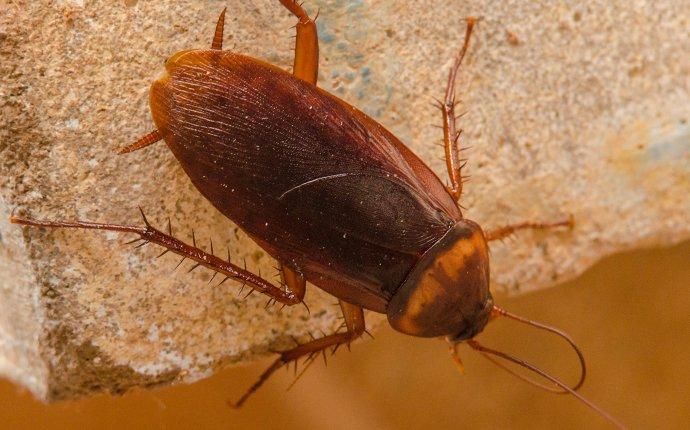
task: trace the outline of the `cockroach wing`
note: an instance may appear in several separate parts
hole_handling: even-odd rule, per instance
[[[165,64],[169,73],[153,84],[151,94],[152,114],[168,145],[200,192],[220,211],[234,221],[274,257],[304,273],[311,282],[342,299],[380,311],[424,251],[444,235],[461,215],[455,204],[433,172],[395,137],[368,116],[332,95],[275,67],[241,55],[216,51],[188,51],[176,55]]]

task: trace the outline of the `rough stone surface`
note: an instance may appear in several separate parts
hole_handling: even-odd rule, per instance
[[[170,272],[177,261],[169,255],[156,261],[157,249],[123,247],[123,237],[95,232],[24,230],[7,222],[11,209],[21,207],[38,217],[138,222],[137,204],[160,224],[170,215],[175,231],[184,239],[194,227],[197,238],[213,237],[216,248],[225,243],[237,262],[247,256],[250,268],[272,274],[272,261],[199,195],[163,144],[124,157],[113,152],[153,128],[147,105],[148,84],[162,71],[163,60],[176,51],[209,45],[217,13],[228,3],[225,47],[289,67],[293,19],[272,0],[118,2],[2,0],[0,10],[0,371],[46,400],[66,399],[103,390],[118,392],[133,386],[197,380],[223,365],[241,362],[285,344],[288,334],[304,339],[307,332],[330,331],[339,325],[336,301],[312,287],[307,295],[311,316],[302,308],[265,311],[263,297],[237,298],[237,285],[208,286],[208,270]],[[462,203],[469,217],[488,227],[524,220],[549,220],[572,212],[578,224],[573,232],[525,233],[492,248],[494,291],[518,292],[547,287],[574,276],[606,254],[635,247],[670,244],[690,237],[690,56],[690,3],[686,0],[525,2],[517,0],[430,0],[425,2],[312,0],[305,6],[320,9],[321,85],[373,115],[405,141],[441,175],[445,175],[439,132],[440,115],[429,102],[442,95],[446,72],[462,38],[465,15],[483,17],[458,87],[468,113],[462,120],[471,176]]]

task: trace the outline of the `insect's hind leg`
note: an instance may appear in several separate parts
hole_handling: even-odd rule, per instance
[[[466,162],[460,158],[459,140],[462,132],[462,130],[457,127],[456,122],[458,118],[455,112],[456,103],[455,90],[455,84],[457,73],[468,49],[473,28],[478,19],[468,17],[464,43],[457,55],[453,64],[450,69],[445,93],[444,102],[437,102],[442,112],[445,155],[447,169],[451,184],[448,188],[449,193],[457,202],[462,194],[463,178],[461,172]]]
[[[216,256],[197,248],[195,243],[189,245],[173,237],[171,233],[166,234],[155,228],[150,224],[140,209],[144,222],[144,226],[138,226],[77,221],[72,222],[34,219],[17,216],[13,214],[10,219],[12,223],[36,227],[93,229],[138,234],[143,244],[154,243],[165,248],[163,253],[172,252],[193,261],[197,264],[208,268],[226,277],[223,282],[227,279],[233,279],[249,286],[252,290],[268,295],[271,299],[286,305],[293,305],[301,302],[302,298],[288,289],[284,290],[274,285],[265,279]]]
[[[252,394],[261,387],[266,380],[277,370],[291,362],[296,361],[303,357],[307,356],[307,367],[320,353],[324,355],[325,360],[325,351],[330,348],[333,348],[332,353],[334,353],[340,345],[346,344],[349,346],[350,342],[361,336],[365,331],[365,326],[364,315],[362,307],[345,302],[341,300],[339,302],[345,320],[346,332],[339,332],[316,339],[281,353],[271,366],[263,372],[255,384],[252,385],[238,401],[234,403],[230,403],[231,407],[240,408]]]
[[[572,215],[565,219],[553,222],[524,222],[505,226],[489,230],[485,232],[486,241],[491,241],[500,240],[505,238],[520,230],[524,230],[528,229],[539,230],[561,227],[567,227],[572,228],[574,225],[574,219]]]
[[[315,19],[311,19],[301,5],[294,0],[280,0],[280,3],[294,15],[299,19],[296,25],[296,32],[295,53],[293,69],[293,75],[312,84],[316,84],[318,75],[319,48],[317,31]]]
[[[211,49],[218,50],[222,50],[225,18],[225,15],[228,8],[224,8],[219,16],[214,33],[213,39],[211,45]]]

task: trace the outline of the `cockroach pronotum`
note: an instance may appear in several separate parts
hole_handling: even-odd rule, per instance
[[[618,426],[619,422],[576,392],[585,380],[584,357],[569,336],[557,329],[519,317],[495,305],[489,290],[489,243],[521,230],[573,226],[572,218],[551,222],[525,222],[485,231],[475,222],[463,217],[459,203],[463,187],[463,165],[459,147],[461,132],[457,125],[455,90],[456,75],[465,56],[476,19],[467,17],[465,39],[449,72],[445,95],[438,105],[442,115],[445,156],[450,185],[445,187],[433,171],[395,136],[363,112],[316,86],[318,71],[318,40],[315,20],[294,0],[279,0],[282,5],[298,19],[293,74],[259,60],[222,49],[225,10],[220,14],[210,49],[186,50],[174,54],[165,63],[166,74],[151,85],[150,106],[156,129],[118,152],[127,154],[164,140],[199,192],[279,262],[282,278],[280,286],[153,227],[141,211],[144,226],[30,219],[12,214],[11,222],[31,226],[94,229],[137,234],[142,243],[154,243],[268,296],[270,300],[288,306],[303,303],[307,281],[338,298],[344,318],[344,329],[284,351],[233,406],[240,407],[275,370],[301,358],[313,359],[318,353],[350,343],[365,332],[364,309],[386,314],[391,327],[410,336],[446,338],[455,363],[461,364],[455,348],[462,342],[511,372],[498,359],[525,367],[553,384],[548,386],[516,374],[522,379],[557,393],[570,393]],[[582,369],[579,381],[571,387],[523,360],[480,344],[475,338],[492,318],[505,317],[548,331],[565,339],[577,354]]]

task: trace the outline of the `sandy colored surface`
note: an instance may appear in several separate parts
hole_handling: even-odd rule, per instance
[[[250,268],[272,274],[272,261],[199,196],[163,144],[122,158],[113,152],[152,128],[147,106],[148,85],[162,70],[163,60],[178,50],[209,45],[216,16],[227,2],[34,2],[5,0],[0,6],[0,107],[0,370],[47,400],[70,398],[103,390],[118,392],[132,386],[196,380],[229,363],[240,362],[281,344],[288,334],[304,338],[308,331],[329,331],[339,325],[332,299],[312,288],[307,295],[311,316],[302,309],[265,312],[263,298],[238,299],[235,286],[208,287],[208,271],[170,273],[176,262],[172,257],[153,260],[158,250],[125,248],[119,236],[80,232],[23,230],[6,222],[12,208],[20,206],[35,216],[138,223],[137,204],[160,224],[170,215],[175,231],[184,239],[194,228],[198,238],[213,237],[215,246],[227,245],[238,261],[247,256]],[[492,249],[495,291],[519,292],[548,287],[573,277],[608,253],[637,247],[674,243],[690,236],[690,96],[690,78],[688,1],[559,3],[542,6],[520,1],[462,1],[386,2],[312,1],[307,6],[320,9],[321,85],[374,115],[443,175],[439,131],[431,126],[441,119],[429,102],[442,94],[445,74],[464,31],[463,17],[473,15],[483,17],[459,86],[468,114],[463,118],[471,179],[462,203],[469,217],[490,228],[512,221],[551,219],[572,212],[578,224],[573,233],[525,234]],[[234,2],[226,26],[226,47],[289,67],[293,20],[274,1]]]

